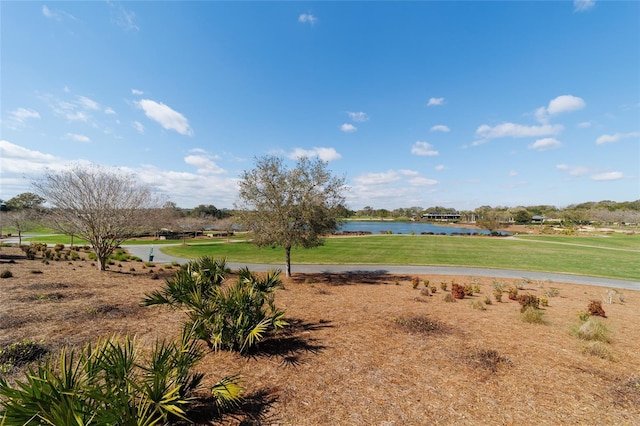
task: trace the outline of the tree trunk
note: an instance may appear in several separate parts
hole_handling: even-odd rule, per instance
[[[98,267],[100,271],[106,271],[106,267],[107,257],[109,256],[99,255],[97,256],[98,260]]]
[[[286,260],[286,275],[287,277],[291,277],[291,262],[290,258],[291,246],[287,246],[286,248],[285,246]]]

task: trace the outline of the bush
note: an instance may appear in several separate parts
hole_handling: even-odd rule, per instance
[[[12,271],[8,269],[4,269],[1,273],[0,271],[0,278],[9,278],[13,277],[13,275]]]
[[[590,315],[593,316],[599,316],[605,318],[606,318],[605,312],[602,307],[602,302],[598,300],[591,300],[589,303],[587,310]]]
[[[4,424],[28,424],[37,418],[39,424],[53,424],[57,425],[76,424],[165,424],[177,417],[187,420],[185,410],[192,401],[191,395],[199,386],[204,374],[192,373],[191,369],[202,356],[194,340],[184,334],[181,343],[157,342],[149,357],[143,358],[132,339],[128,337],[121,339],[116,338],[99,341],[94,345],[88,344],[80,353],[61,351],[55,364],[51,359],[39,363],[35,369],[30,368],[25,380],[12,385],[0,377],[0,414]],[[232,375],[225,378],[212,389],[215,404],[221,409],[229,408],[239,401],[241,395]]]
[[[420,281],[419,277],[415,276],[412,279],[412,287],[413,289],[417,289],[419,285]]]
[[[456,299],[464,299],[465,295],[465,291],[464,286],[454,283],[453,283],[451,287],[451,295]]]
[[[487,309],[486,308],[484,304],[480,301],[479,300],[475,300],[470,302],[470,306],[474,309],[481,310],[483,311]]]
[[[45,347],[35,342],[28,340],[25,340],[0,348],[0,372],[8,372],[17,367],[21,367],[39,359],[45,355],[48,351]]]
[[[543,296],[544,297],[540,297],[540,302],[541,306],[546,307],[548,307],[548,298]]]
[[[531,306],[529,306],[521,313],[521,317],[522,321],[529,323],[536,324],[545,324],[544,315],[542,311]]]
[[[518,298],[518,302],[520,303],[521,307],[521,313],[525,311],[527,308],[532,307],[536,309],[539,309],[540,300],[537,296],[529,294],[525,294],[527,295],[520,295]]]
[[[453,297],[451,293],[446,293],[443,298],[444,301],[448,303],[452,303],[455,302],[455,298]]]
[[[610,333],[606,325],[600,320],[594,317],[590,317],[588,320],[578,327],[573,330],[574,334],[579,338],[583,340],[590,341],[598,341],[606,343],[610,343]]]
[[[281,285],[280,270],[272,270],[262,277],[255,275],[245,267],[239,270],[237,283],[222,287],[227,269],[225,260],[215,260],[206,256],[183,266],[172,278],[166,280],[163,289],[146,296],[142,303],[147,306],[165,304],[176,308],[185,306],[188,318],[183,325],[185,330],[194,330],[196,337],[206,342],[211,350],[225,349],[244,353],[257,344],[269,332],[283,327],[288,324],[283,320],[284,312],[275,308],[274,297],[275,289]]]
[[[513,287],[509,287],[508,292],[508,298],[511,300],[518,300],[518,290],[517,288],[512,286]]]
[[[443,281],[440,283],[440,287],[442,291],[447,291],[447,282]]]

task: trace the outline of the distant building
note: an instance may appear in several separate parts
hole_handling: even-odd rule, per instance
[[[427,213],[421,215],[422,219],[430,220],[435,221],[458,221],[461,219],[461,215],[458,213]]]
[[[531,218],[531,222],[534,223],[542,223],[544,222],[546,218],[543,216],[536,215]]]

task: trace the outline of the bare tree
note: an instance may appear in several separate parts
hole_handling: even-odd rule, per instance
[[[285,167],[281,158],[273,156],[266,156],[256,160],[256,168],[242,172],[240,182],[239,201],[236,206],[240,209],[239,221],[247,229],[253,233],[254,243],[260,246],[279,246],[285,248],[286,268],[286,275],[291,276],[291,263],[290,256],[291,248],[295,246],[306,248],[316,247],[323,243],[323,236],[338,229],[339,223],[336,213],[336,207],[344,203],[344,179],[333,176],[327,168],[327,164],[319,159],[313,160],[302,158],[298,160],[295,168],[291,170]]]
[[[6,212],[2,212],[6,226],[18,234],[19,246],[22,242],[22,235],[23,233],[32,229],[36,226],[36,217],[35,212],[29,209],[22,209],[20,210],[15,210]]]
[[[486,210],[479,212],[480,216],[476,220],[476,225],[482,229],[484,229],[488,231],[492,234],[502,227],[507,226],[504,222],[504,214],[498,211],[494,210]]]
[[[33,186],[38,194],[54,207],[52,214],[58,215],[58,222],[66,224],[91,244],[98,260],[100,271],[106,270],[107,258],[122,242],[136,234],[143,225],[147,209],[156,208],[159,204],[157,199],[148,188],[137,183],[132,175],[126,175],[114,170],[109,170],[96,165],[90,166],[78,166],[66,171],[46,173],[43,178],[34,182]]]

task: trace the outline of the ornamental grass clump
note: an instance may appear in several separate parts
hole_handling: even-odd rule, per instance
[[[589,341],[598,341],[606,343],[610,343],[610,332],[605,323],[597,318],[591,317],[579,326],[574,328],[572,331],[579,339]]]
[[[165,280],[164,288],[154,291],[143,299],[142,304],[146,306],[166,304],[174,308],[184,308],[187,318],[183,326],[185,330],[193,329],[196,337],[202,340],[213,350],[225,349],[245,353],[272,332],[287,325],[283,318],[285,312],[276,308],[274,301],[275,291],[281,284],[280,270],[273,270],[262,276],[255,275],[246,267],[239,270],[237,283],[227,285],[223,285],[227,270],[225,261],[204,257],[184,265],[172,278]]]

